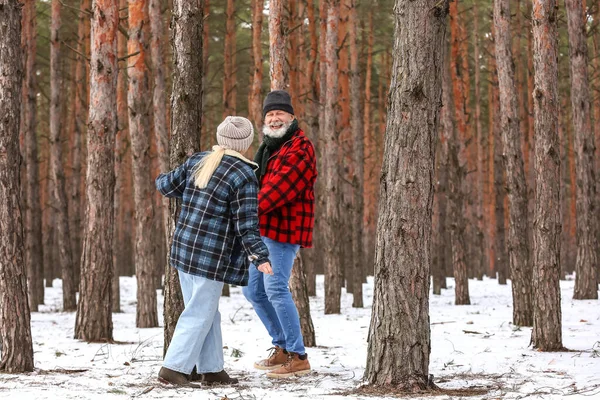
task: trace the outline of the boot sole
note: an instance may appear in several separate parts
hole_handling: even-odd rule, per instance
[[[302,370],[304,371],[299,371],[286,374],[278,374],[268,373],[265,375],[269,378],[282,379],[293,377],[297,377],[304,376],[310,374],[311,370]]]
[[[264,366],[257,363],[254,363],[254,368],[260,370],[265,371],[269,371],[274,370],[282,366],[284,364],[280,364],[271,366]]]

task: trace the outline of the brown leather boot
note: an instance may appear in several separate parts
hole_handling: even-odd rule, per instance
[[[277,368],[283,365],[287,360],[288,354],[284,353],[284,350],[278,346],[276,346],[269,349],[271,352],[268,358],[259,361],[254,363],[254,368],[261,370],[272,370]]]
[[[162,367],[159,372],[158,377],[159,381],[165,384],[169,384],[188,387],[201,388],[201,386],[189,382],[187,375],[170,369],[165,367]]]
[[[267,377],[272,378],[287,378],[297,376],[302,376],[310,373],[311,369],[309,361],[307,355],[303,361],[297,353],[289,353],[288,358],[285,364],[278,368],[271,371],[272,372],[267,373]]]
[[[223,369],[222,371],[214,373],[208,373],[202,374],[202,383],[209,386],[212,385],[225,385],[229,384],[230,385],[236,384],[240,381],[236,378],[231,378]]]

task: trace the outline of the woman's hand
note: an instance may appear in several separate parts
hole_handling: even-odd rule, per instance
[[[269,262],[266,262],[258,266],[258,270],[266,274],[273,275],[273,271],[271,266]]]

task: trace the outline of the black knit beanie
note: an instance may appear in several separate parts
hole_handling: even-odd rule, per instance
[[[274,110],[281,110],[289,113],[294,115],[294,112],[290,95],[286,91],[282,90],[276,90],[269,92],[263,103],[263,119],[267,112]]]

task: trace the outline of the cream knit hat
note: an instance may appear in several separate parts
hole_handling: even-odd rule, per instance
[[[223,122],[217,127],[217,142],[221,147],[239,152],[244,152],[249,148],[252,143],[254,135],[254,130],[251,122],[245,118],[237,116],[227,116]]]

